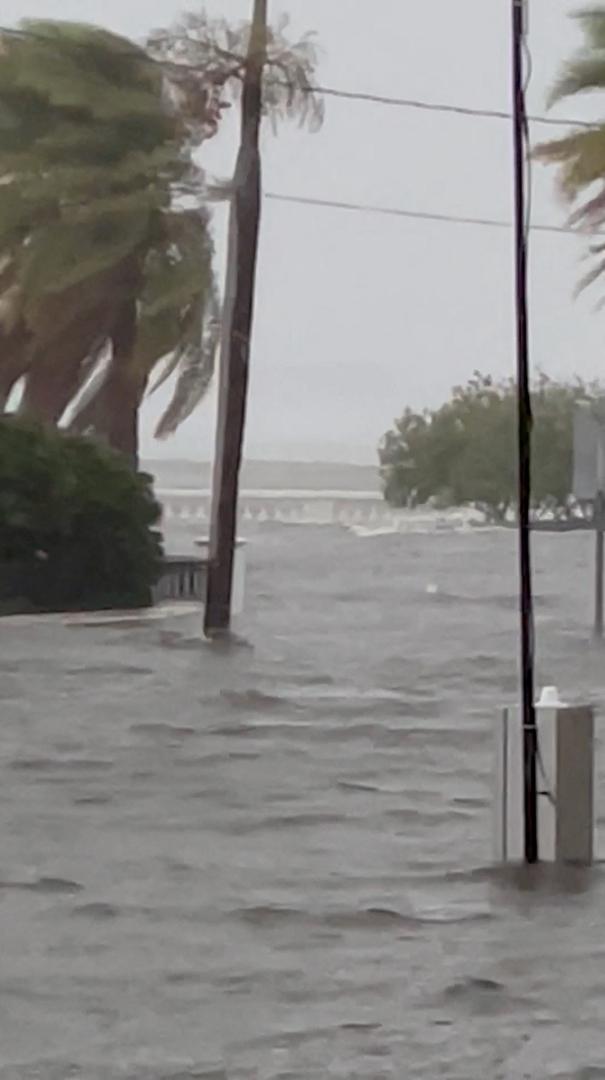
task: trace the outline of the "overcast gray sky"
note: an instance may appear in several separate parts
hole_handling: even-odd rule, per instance
[[[511,232],[504,230],[409,220],[264,202],[248,435],[248,456],[326,456],[373,461],[377,439],[404,407],[437,404],[475,369],[506,375],[514,371]],[[433,212],[511,219],[511,132],[507,122],[398,109],[329,98],[324,129],[314,136],[284,127],[277,137],[265,132],[265,190]],[[322,51],[319,78],[327,86],[501,110],[509,107],[509,0],[270,0],[271,15],[290,12],[293,33],[314,29]],[[533,234],[531,260],[531,323],[532,363],[553,375],[605,376],[605,314],[593,314],[591,299],[572,300],[583,245],[574,236]],[[153,26],[167,25],[180,11],[203,5],[177,0],[4,0],[2,20],[10,24],[27,15],[92,21],[139,39]],[[529,108],[540,113],[557,67],[577,41],[577,31],[568,14],[580,5],[569,0],[529,0],[533,74]],[[147,457],[208,457],[212,449],[215,401],[213,395],[171,441],[156,443],[151,432],[163,401],[150,401],[142,418],[142,450]],[[561,224],[566,213],[555,197],[551,174],[538,165],[534,169],[533,220]],[[210,171],[225,176],[234,162],[234,122],[206,150],[204,162]],[[238,19],[249,15],[252,0],[207,0],[206,10]],[[220,262],[223,258],[225,215],[219,211],[215,224]],[[590,103],[561,106],[560,115],[586,116]],[[550,134],[548,128],[536,127],[534,138]]]

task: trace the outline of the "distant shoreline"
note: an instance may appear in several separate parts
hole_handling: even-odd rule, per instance
[[[240,495],[242,500],[256,502],[265,500],[271,505],[282,500],[294,506],[303,502],[325,502],[333,499],[336,503],[354,503],[377,508],[371,512],[375,517],[382,509],[385,517],[405,512],[390,506],[383,498],[378,467],[332,462],[301,462],[252,460],[244,463],[241,476]],[[153,476],[156,494],[161,501],[193,499],[202,502],[210,501],[212,486],[212,466],[210,462],[196,462],[189,460],[143,460],[140,468]],[[578,518],[569,520],[536,520],[530,525],[533,533],[564,533],[594,531],[591,521]],[[496,522],[475,518],[467,523],[472,529],[495,528],[513,530],[517,527],[514,521]],[[442,512],[444,517],[458,513],[472,513],[472,507],[452,507]],[[439,512],[428,506],[416,508],[416,512],[428,511],[439,516]]]
[[[371,492],[381,496],[379,467],[331,462],[300,462],[251,460],[244,463],[241,478],[241,489],[265,491],[269,490],[288,491],[296,490],[309,491],[346,491],[353,495],[359,492]],[[210,489],[212,485],[212,465],[208,462],[157,460],[150,459],[141,461],[141,469],[154,477],[156,488],[198,491]]]

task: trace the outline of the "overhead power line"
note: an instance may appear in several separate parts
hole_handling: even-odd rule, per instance
[[[308,92],[320,95],[392,107],[480,118],[510,121],[513,115],[508,111],[424,101],[425,100],[394,97],[340,89],[318,85],[310,88]],[[598,126],[594,123],[576,119],[547,117],[542,115],[529,115],[528,120],[533,123],[554,126],[572,126],[584,128],[590,128]],[[287,88],[290,84],[284,81],[279,83]]]
[[[326,209],[330,209],[440,223],[504,229],[512,229],[512,223],[506,220],[488,217],[477,217],[416,210],[302,196],[271,192],[265,192],[265,199],[288,204],[297,204]],[[570,235],[577,237],[581,235],[577,229],[566,226],[532,223],[530,229],[535,232]]]
[[[512,120],[512,114],[504,110],[450,104],[419,99],[391,96],[319,85],[313,85],[306,88],[294,85],[285,80],[274,79],[273,83],[288,89],[295,89],[299,92],[388,107],[483,119]],[[575,118],[558,118],[541,115],[531,115],[527,117],[531,123],[557,127],[572,127],[590,129],[599,124]],[[60,47],[63,43],[47,35],[28,30],[0,26],[0,34],[16,37],[48,42]],[[131,55],[139,61],[148,62],[157,66],[189,66],[161,60],[133,48],[132,52],[125,50],[120,55]],[[88,44],[69,41],[69,47],[88,49]]]

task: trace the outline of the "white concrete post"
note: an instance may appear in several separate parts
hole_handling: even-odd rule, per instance
[[[591,706],[570,707],[561,702],[556,688],[546,687],[536,707],[539,748],[538,773],[538,832],[540,861],[591,865],[594,855],[594,714]],[[523,746],[521,717],[519,709],[505,709],[495,722],[495,794],[493,820],[493,851],[497,863],[520,863],[524,856],[523,788]]]
[[[235,546],[232,591],[232,615],[236,617],[240,616],[244,613],[245,591],[246,561],[245,541],[241,540],[237,540]]]

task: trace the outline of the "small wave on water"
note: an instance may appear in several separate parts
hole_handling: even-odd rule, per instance
[[[402,703],[403,699],[401,694],[394,690],[374,688],[368,689],[331,685],[322,681],[290,687],[285,685],[271,693],[255,689],[239,691],[221,691],[221,698],[233,706],[249,709],[256,707],[262,711],[267,707],[278,706],[293,700],[315,702],[362,701],[370,705],[382,701],[394,703]]]
[[[419,718],[434,714],[438,709],[437,703],[389,689],[368,689],[331,685],[322,681],[305,685],[285,685],[272,691],[253,688],[238,690],[222,690],[219,694],[220,701],[234,711],[249,714],[258,714],[266,725],[287,726],[292,723],[303,723],[302,714],[309,714],[309,724],[320,719],[325,726],[326,712],[334,718],[343,715],[352,719],[368,716],[379,722],[381,717],[407,716]],[[298,714],[296,720],[289,719],[288,713]],[[324,732],[328,735],[328,729],[324,727]]]
[[[508,1013],[516,1007],[527,1004],[526,999],[517,994],[512,994],[504,982],[485,976],[466,976],[457,979],[446,987],[438,996],[435,1005],[469,1013],[474,1016],[491,1016]]]
[[[484,589],[479,593],[470,593],[446,588],[435,582],[428,582],[424,591],[428,601],[447,606],[463,605],[474,605],[482,607],[490,607],[512,612],[517,612],[519,601],[518,596],[513,590],[509,593],[493,592],[488,589]],[[556,598],[536,591],[533,598],[537,609],[551,609],[557,606]]]
[[[179,742],[197,734],[196,728],[188,726],[179,726],[164,722],[156,721],[158,722],[143,722],[130,725],[130,731],[135,735],[146,737],[162,739]]]
[[[406,693],[402,690],[333,686],[322,684],[284,685],[271,692],[254,688],[238,690],[221,690],[217,699],[233,713],[242,715],[247,730],[252,734],[260,735],[280,731],[296,730],[316,733],[317,737],[328,742],[364,737],[377,740],[377,744],[389,739],[397,742],[420,731],[424,732],[423,721],[436,721],[443,711],[443,705],[434,695]],[[212,728],[217,733],[228,730],[224,723]],[[459,729],[459,734],[464,736],[466,729]],[[236,725],[237,732],[244,730]],[[216,699],[208,697],[208,703]]]
[[[258,712],[263,714],[280,708],[288,698],[279,694],[267,692],[253,688],[245,690],[222,690],[219,695],[222,702],[230,706],[235,710],[243,710],[247,712]]]
[[[419,511],[407,510],[394,511],[384,521],[364,523],[353,523],[347,527],[348,531],[360,539],[372,539],[389,536],[417,534],[422,535],[481,532],[491,531],[493,527],[486,525],[482,515],[471,509],[464,509],[441,512],[424,509]]]
[[[120,914],[120,909],[117,905],[101,901],[93,901],[75,907],[72,912],[73,916],[80,918],[86,918],[95,921],[102,921],[116,919]]]
[[[219,1065],[216,1068],[199,1063],[189,1063],[185,1061],[175,1061],[171,1064],[166,1064],[165,1060],[143,1062],[140,1054],[135,1054],[136,1062],[128,1064],[126,1058],[119,1064],[102,1065],[96,1060],[87,1058],[55,1060],[40,1058],[32,1062],[11,1066],[9,1070],[2,1070],[2,1080],[83,1080],[93,1076],[99,1080],[230,1080],[230,1073]]]
[[[301,908],[269,904],[232,910],[231,917],[259,928],[277,930],[292,923],[327,928],[338,931],[390,931],[400,929],[415,931],[427,926],[441,926],[488,920],[494,917],[490,911],[485,908],[435,906],[424,910],[415,908],[411,903],[403,910],[389,907],[371,906],[355,909],[344,908],[322,911],[312,911]]]
[[[370,539],[396,535],[402,532],[398,525],[393,523],[393,524],[375,527],[358,525],[353,525],[348,528],[348,532],[361,539]]]
[[[42,877],[29,880],[0,880],[0,893],[4,891],[20,891],[56,895],[73,895],[82,891],[84,886],[75,881],[61,878],[49,877]]]

